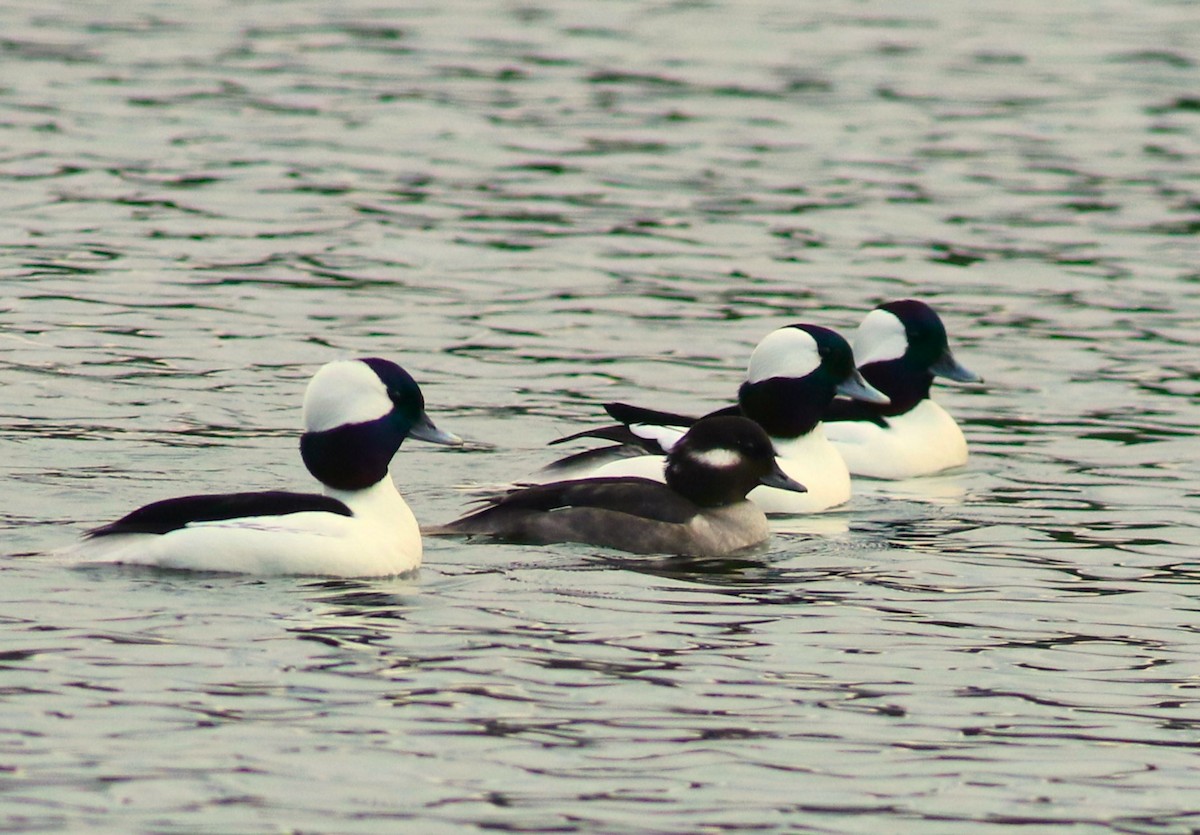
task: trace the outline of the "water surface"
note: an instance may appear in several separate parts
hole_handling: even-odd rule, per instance
[[[1189,834],[1199,826],[1196,405],[1198,400],[1200,59],[1196,13],[1188,2],[941,4],[715,2],[374,5],[366,2],[17,4],[0,11],[0,445],[5,457],[0,668],[0,828],[16,831],[461,831],[967,833],[1028,826],[1040,831]],[[465,508],[473,487],[507,481],[551,459],[545,442],[601,418],[600,403],[619,399],[694,413],[730,400],[759,337],[800,320],[849,331],[873,304],[913,295],[942,312],[959,358],[989,381],[936,392],[964,427],[974,454],[966,471],[904,484],[859,483],[854,501],[833,515],[781,523],[770,545],[740,560],[634,561],[594,549],[432,541],[416,578],[336,582],[76,568],[46,554],[139,504],[178,493],[310,485],[295,450],[302,386],[319,364],[342,355],[388,355],[420,379],[436,422],[474,441],[465,451],[406,444],[394,473],[420,520],[445,521]]]

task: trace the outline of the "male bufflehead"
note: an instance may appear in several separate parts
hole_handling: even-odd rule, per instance
[[[301,456],[309,472],[325,486],[324,494],[260,492],[187,496],[153,503],[86,534],[76,553],[88,560],[156,566],[165,568],[270,575],[290,574],[347,577],[395,575],[413,570],[421,563],[422,545],[417,522],[389,475],[390,462],[406,437],[447,445],[461,445],[461,439],[437,429],[425,413],[422,391],[412,377],[396,363],[376,358],[334,361],[320,368],[307,386],[303,407],[305,431],[300,440]]]
[[[809,324],[794,324],[769,333],[753,350],[745,379],[738,391],[738,404],[712,414],[740,414],[755,421],[771,437],[784,472],[808,488],[804,494],[762,486],[751,492],[749,498],[767,513],[789,514],[818,512],[846,502],[851,496],[850,473],[836,449],[827,441],[821,421],[836,393],[874,403],[887,403],[887,397],[868,384],[855,368],[853,354],[847,341],[831,329]],[[596,437],[618,441],[618,446],[585,452],[550,464],[548,472],[577,472],[580,465],[587,466],[589,476],[630,475],[662,479],[662,453],[670,448],[696,419],[617,403],[606,404],[605,410],[623,425],[581,432],[554,442],[559,443],[583,437]],[[649,453],[593,465],[594,459],[637,448]]]
[[[949,348],[945,327],[933,308],[917,300],[901,300],[882,304],[866,315],[854,336],[854,351],[862,376],[891,399],[885,405],[836,400],[825,419],[826,431],[854,475],[885,479],[897,479],[934,473],[965,464],[969,455],[965,439],[955,420],[929,397],[935,375],[959,382],[982,382],[981,378],[957,362]]]
[[[576,542],[612,548],[633,553],[708,557],[725,555],[763,542],[770,533],[765,514],[745,497],[759,484],[786,491],[804,492],[805,487],[790,478],[779,468],[770,439],[757,424],[740,416],[716,416],[698,420],[666,454],[663,482],[639,477],[610,477],[560,481],[524,488],[495,499],[488,507],[442,526],[425,530],[429,534],[484,534],[507,540],[537,544]]]

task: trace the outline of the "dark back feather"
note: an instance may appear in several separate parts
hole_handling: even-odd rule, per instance
[[[345,516],[353,516],[349,508],[342,502],[329,496],[281,491],[268,491],[225,494],[197,495],[174,498],[152,503],[133,511],[115,522],[89,531],[84,535],[90,538],[129,533],[162,534],[183,528],[192,523],[218,521],[250,517],[277,516],[301,512],[327,512]]]

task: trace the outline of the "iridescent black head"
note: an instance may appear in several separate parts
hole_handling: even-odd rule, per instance
[[[797,492],[806,492],[806,488],[788,477],[778,466],[773,445],[763,429],[751,420],[738,416],[712,416],[697,421],[668,453],[665,471],[666,482],[674,490],[702,507],[722,506],[743,500],[754,487],[763,484]]]
[[[860,369],[868,381],[892,399],[891,407],[880,411],[886,414],[901,414],[929,395],[934,375],[961,382],[978,382],[982,379],[958,363],[949,349],[945,327],[937,313],[925,303],[910,298],[882,304],[867,315],[856,332],[854,352]]]
[[[887,398],[865,382],[855,367],[854,354],[846,340],[833,330],[810,324],[796,324],[776,330],[763,339],[752,354],[746,380],[739,390],[739,403],[742,413],[756,422],[774,438],[795,438],[812,431],[824,415],[832,399],[838,394],[872,402],[886,402]]]
[[[423,394],[414,379],[399,365],[384,359],[369,358],[332,362],[322,367],[309,383],[304,402],[304,419],[306,431],[300,442],[302,457],[311,474],[327,486],[342,490],[365,489],[385,478],[392,458],[407,436],[442,444],[460,444],[461,440],[436,428],[425,413]]]

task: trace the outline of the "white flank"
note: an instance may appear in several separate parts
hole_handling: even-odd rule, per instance
[[[968,447],[962,432],[952,417],[933,400],[925,399],[905,414],[888,418],[888,427],[881,427],[868,421],[842,421],[825,424],[830,437],[854,475],[882,479],[901,479],[932,474],[963,465],[968,461]]]
[[[652,424],[643,424],[635,423],[629,425],[630,431],[638,437],[654,441],[660,445],[664,451],[670,451],[686,432],[686,427]]]

